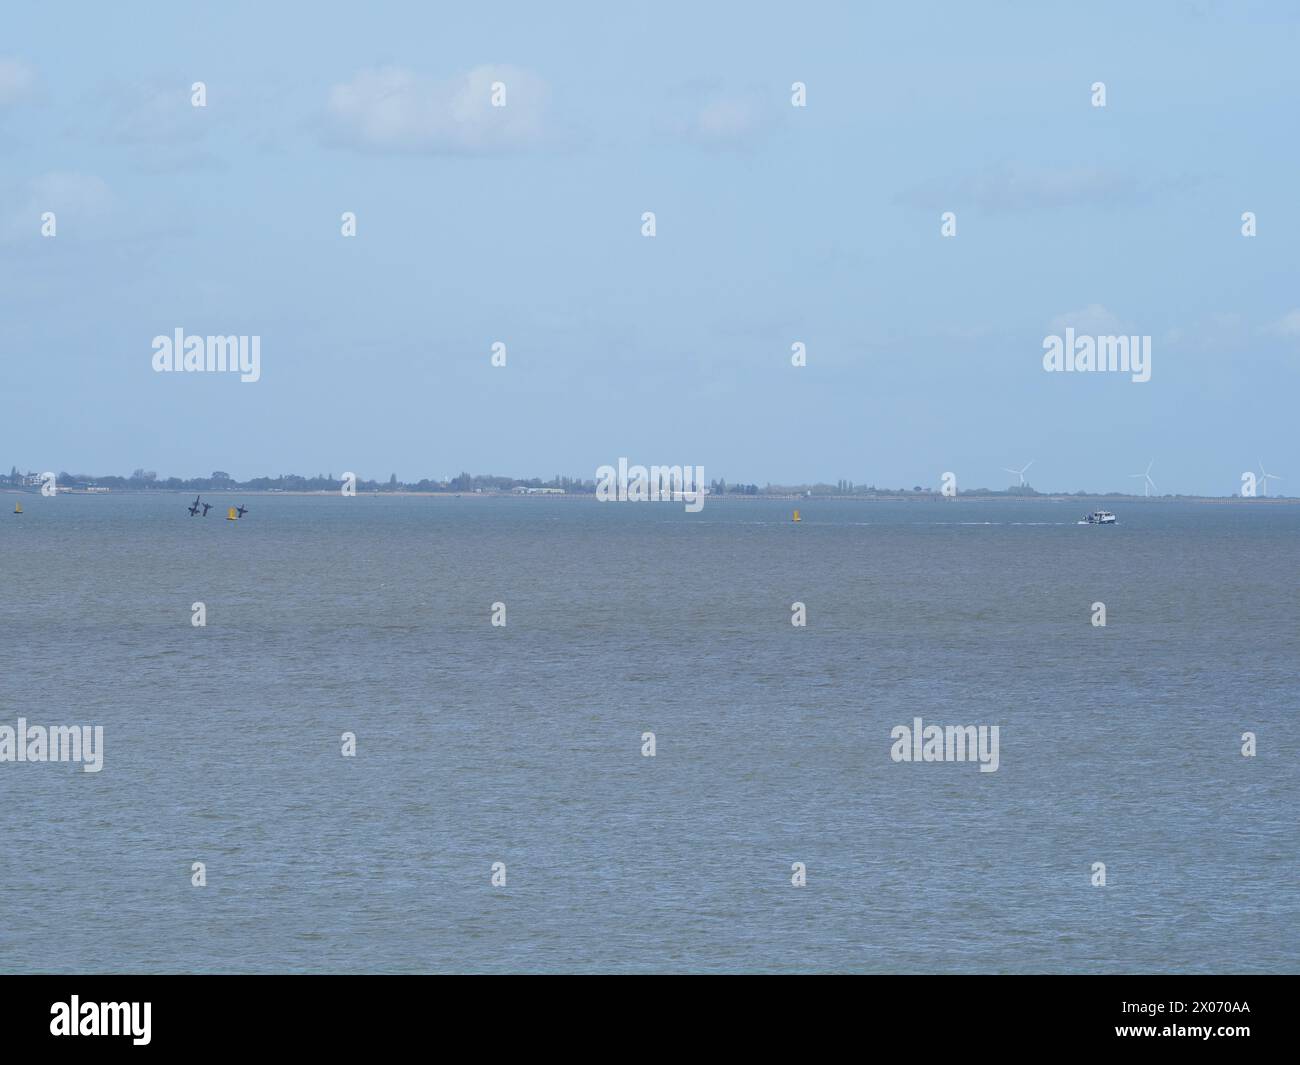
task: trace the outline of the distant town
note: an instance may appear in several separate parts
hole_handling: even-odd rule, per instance
[[[343,478],[330,473],[307,476],[289,474],[238,481],[224,471],[214,471],[210,476],[193,478],[161,477],[154,471],[137,469],[129,476],[58,472],[55,477],[56,490],[69,493],[144,492],[338,493]],[[357,493],[564,496],[595,495],[596,480],[558,475],[548,480],[464,473],[454,477],[403,482],[393,474],[386,480],[356,478]],[[945,497],[939,488],[918,485],[892,488],[845,480],[796,484],[772,484],[732,483],[720,478],[709,483],[705,493],[711,497],[823,498],[884,499],[899,498],[940,500]],[[1144,498],[1141,492],[1041,492],[1026,483],[1002,489],[962,488],[956,493],[963,498]],[[20,472],[15,465],[7,475],[0,474],[0,490],[37,491],[48,481],[48,473]],[[1152,492],[1149,499],[1242,499],[1240,494],[1220,496],[1181,495]]]

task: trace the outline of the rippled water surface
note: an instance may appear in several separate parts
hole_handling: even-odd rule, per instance
[[[0,762],[0,967],[8,971],[1295,971],[1299,963],[1300,506],[1112,503],[1121,524],[1078,527],[1087,503],[710,501],[698,515],[676,506],[582,500],[258,496],[220,501],[207,520],[174,495],[0,496],[0,724],[98,724],[104,727],[104,768]],[[919,717],[927,724],[998,724],[1001,766],[893,763],[889,730]],[[806,863],[808,886],[791,886],[791,863]],[[192,863],[206,862],[207,887],[191,887]],[[356,758],[341,757],[340,735],[357,735]],[[1089,624],[1093,602],[1105,602],[1106,628]],[[791,626],[791,603],[805,603],[808,625]],[[243,521],[227,522],[224,506],[248,503]],[[1255,732],[1259,754],[1241,755],[1243,732]],[[192,602],[207,609],[206,628],[190,625]],[[1107,886],[1090,884],[1095,862],[1106,863]],[[655,733],[657,754],[642,757],[642,733]],[[489,882],[494,862],[507,870],[503,888]]]

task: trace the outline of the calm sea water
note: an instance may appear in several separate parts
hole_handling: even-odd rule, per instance
[[[1077,527],[1086,503],[805,501],[797,527],[788,502],[711,500],[697,516],[674,504],[598,504],[594,500],[250,497],[246,520],[190,519],[180,495],[25,498],[22,518],[0,513],[0,636],[5,662],[0,724],[103,724],[104,770],[56,764],[0,764],[0,968],[9,971],[766,971],[977,972],[1294,971],[1300,966],[1297,813],[1300,802],[1300,506],[1118,503],[1119,527]],[[890,729],[920,716],[929,724],[999,724],[1001,765],[892,763]],[[191,887],[192,862],[206,862],[208,887]],[[190,626],[192,602],[207,604],[207,628]],[[1258,756],[1241,756],[1242,732],[1258,734]],[[807,628],[790,625],[792,602],[807,604]],[[357,734],[357,757],[340,756],[342,732]],[[791,886],[791,863],[807,863],[807,887]],[[1089,624],[1093,602],[1106,603],[1107,627]],[[1107,887],[1090,885],[1092,863],[1106,863]],[[642,732],[656,733],[657,756],[641,756]],[[506,628],[488,623],[496,601],[507,604]],[[490,885],[492,863],[506,863],[506,887]]]

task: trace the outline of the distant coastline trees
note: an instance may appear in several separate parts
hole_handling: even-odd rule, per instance
[[[156,471],[136,468],[129,477],[61,471],[56,475],[59,487],[77,489],[95,487],[121,491],[226,492],[337,492],[342,482],[332,473],[307,476],[290,473],[238,481],[225,471],[213,471],[210,476],[193,478],[160,477]],[[371,493],[396,492],[509,493],[516,489],[556,489],[570,495],[595,494],[595,480],[557,474],[549,480],[461,472],[456,477],[402,482],[393,472],[387,480],[357,479],[356,491]],[[908,497],[941,498],[937,489],[920,485],[893,489],[841,479],[833,483],[821,482],[794,485],[733,483],[719,477],[708,484],[711,496],[829,497],[880,498]],[[960,491],[963,498],[1001,497],[1028,498],[1041,496],[1122,497],[1126,492],[1041,493],[1028,484],[1001,489],[975,488]],[[0,488],[30,488],[41,484],[42,474],[34,471],[23,473],[13,464],[7,476],[0,472]]]

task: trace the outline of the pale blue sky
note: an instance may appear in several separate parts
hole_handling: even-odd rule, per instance
[[[603,462],[691,463],[730,481],[837,480],[931,486],[949,469],[964,487],[1007,485],[1002,468],[1034,461],[1029,480],[1041,490],[1128,489],[1150,459],[1160,490],[1228,495],[1261,459],[1288,493],[1300,477],[1294,407],[1300,378],[1298,8],[1288,4],[1185,2],[1138,4],[524,4],[208,5],[198,16],[176,4],[110,9],[6,4],[0,40],[0,465],[124,474],[141,465],[173,476],[340,472],[414,480],[461,471],[590,477]],[[1042,338],[1071,321],[1153,337],[1153,380],[1044,373]],[[179,327],[196,333],[261,335],[261,381],[151,371],[151,338]],[[485,85],[506,81],[508,107],[492,110]],[[958,236],[939,237],[941,211],[957,212]],[[341,212],[358,213],[358,237],[339,236]],[[190,83],[207,83],[208,108],[190,107]],[[808,107],[790,107],[791,82],[808,84]],[[488,365],[492,342],[508,344],[507,368]],[[794,340],[808,344],[808,367],[789,366]],[[1242,238],[1239,217],[1256,212],[1260,236]],[[44,210],[57,212],[58,237],[40,237]],[[1092,82],[1106,82],[1107,108],[1090,106]],[[645,210],[657,212],[658,236],[640,237]]]

